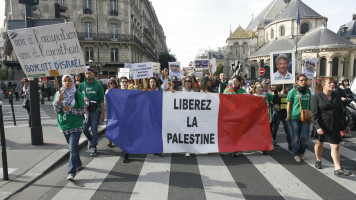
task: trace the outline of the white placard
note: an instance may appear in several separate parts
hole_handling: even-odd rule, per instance
[[[295,53],[292,51],[288,51],[286,52],[274,52],[270,54],[270,68],[271,84],[291,84],[295,83]],[[278,64],[277,62],[277,57],[279,62]]]
[[[153,63],[153,73],[156,74],[160,74],[160,63]]]
[[[207,60],[195,60],[194,63],[194,65],[196,69],[208,69],[209,66],[208,65],[209,61]]]
[[[60,75],[80,73],[85,72],[85,62],[78,39],[77,33],[73,23],[61,23],[59,24],[22,29],[10,30],[7,31],[16,55],[20,63],[23,70],[27,77],[43,77],[50,76],[49,70],[58,70]]]
[[[124,76],[125,77],[129,79],[130,79],[130,73],[131,69],[129,68],[119,68],[118,78],[120,78]]]
[[[182,70],[180,62],[170,62],[168,63],[169,67],[169,77],[176,76],[178,78],[182,78]]]
[[[132,68],[132,64],[130,63],[124,63],[124,68]]]
[[[196,78],[201,77],[202,77],[203,73],[204,72],[195,72],[195,76]]]
[[[307,78],[312,79],[313,79],[313,78],[316,74],[316,68],[318,63],[318,59],[314,59],[306,58],[304,60],[304,64],[303,68],[302,73],[303,74],[307,76]]]
[[[215,73],[217,68],[216,63],[216,58],[214,58],[210,60],[210,62],[212,66],[212,73]]]
[[[132,71],[133,79],[141,79],[153,77],[153,67],[152,62],[147,62],[145,63],[136,63],[132,64]]]
[[[163,145],[163,152],[167,153],[184,152],[204,153],[213,152],[218,152],[218,128],[217,124],[219,107],[219,94],[213,93],[194,93],[194,98],[191,98],[191,94],[187,92],[176,92],[174,93],[168,92],[163,95],[162,135]]]

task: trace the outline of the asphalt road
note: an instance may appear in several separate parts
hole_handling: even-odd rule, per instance
[[[163,157],[152,155],[132,155],[130,163],[123,163],[122,151],[118,147],[106,148],[106,139],[101,137],[98,147],[98,155],[94,157],[89,157],[89,150],[83,148],[80,152],[84,169],[78,172],[73,183],[66,180],[67,160],[62,163],[27,188],[11,197],[10,199],[124,199],[201,199],[343,199],[356,199],[356,175],[340,178],[333,175],[333,167],[329,145],[325,145],[323,156],[323,170],[314,169],[315,158],[313,151],[313,140],[309,142],[305,161],[301,163],[296,163],[290,151],[288,151],[283,132],[279,132],[277,141],[281,141],[273,152],[269,152],[267,157],[260,152],[245,152],[237,157],[233,157],[229,154],[193,155],[187,159],[183,154],[168,154]],[[356,174],[356,144],[355,135],[349,135],[340,149],[342,154],[341,161],[344,168]]]

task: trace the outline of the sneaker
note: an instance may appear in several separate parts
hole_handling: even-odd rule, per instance
[[[315,166],[315,168],[320,169],[322,169],[321,163],[323,162],[319,161],[316,161]]]
[[[125,154],[124,158],[123,163],[128,163],[129,161],[129,154]]]
[[[300,157],[301,156],[294,156],[295,161],[299,163],[302,162],[302,161]]]
[[[301,160],[304,160],[305,158],[304,154],[301,154],[300,157]]]
[[[72,181],[74,181],[74,175],[69,173],[67,177],[67,180]]]
[[[343,169],[338,169],[340,170],[335,170],[334,173],[334,175],[341,176],[348,176],[352,175],[352,173],[348,171]]]
[[[91,150],[90,156],[96,156],[97,151],[96,147],[92,147]]]
[[[233,157],[237,157],[239,155],[238,152],[233,152],[232,155]]]
[[[273,146],[277,146],[277,144],[276,140],[274,140],[272,141],[273,145]]]
[[[112,143],[109,139],[108,142],[106,146],[111,147],[112,147]]]
[[[263,155],[267,155],[267,151],[263,151]]]
[[[190,157],[190,153],[187,152],[185,155],[186,157]]]

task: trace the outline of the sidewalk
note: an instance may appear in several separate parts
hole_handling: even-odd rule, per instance
[[[39,178],[49,170],[56,166],[60,162],[68,158],[69,154],[68,148],[64,136],[59,131],[56,119],[49,119],[45,120],[42,120],[42,128],[44,145],[31,145],[31,133],[28,125],[13,126],[10,128],[5,128],[6,146],[9,176],[9,181],[3,181],[2,161],[0,159],[1,168],[0,195],[0,199],[5,199],[33,182]],[[82,134],[79,144],[79,149],[87,146],[87,138]],[[104,134],[106,125],[99,125],[99,135]],[[48,110],[52,102],[45,102],[45,104],[41,105],[41,108],[47,106]],[[9,103],[4,101],[3,100],[4,105]]]

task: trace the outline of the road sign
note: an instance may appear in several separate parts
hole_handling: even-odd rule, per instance
[[[262,67],[259,71],[259,73],[263,75],[264,73],[265,75],[265,69],[263,68]]]

